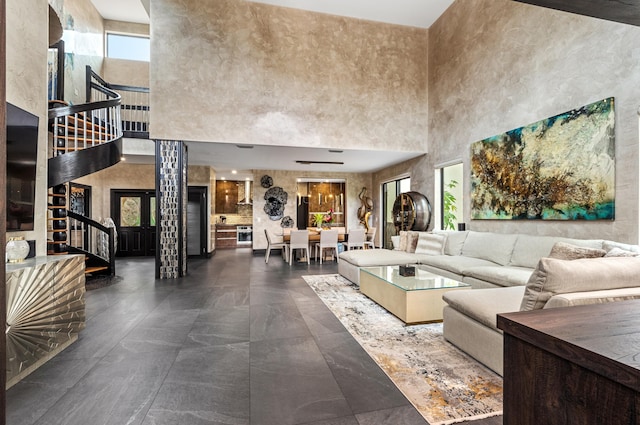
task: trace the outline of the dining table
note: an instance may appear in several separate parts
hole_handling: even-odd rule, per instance
[[[309,242],[320,242],[320,234],[324,229],[308,228],[309,234]],[[338,242],[344,242],[346,239],[345,232],[340,232],[339,230],[338,237]],[[283,242],[290,242],[290,233],[285,233],[281,236],[283,236]],[[325,229],[327,230],[333,230],[331,229]]]

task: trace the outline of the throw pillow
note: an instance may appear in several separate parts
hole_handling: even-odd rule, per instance
[[[449,255],[460,255],[465,241],[470,231],[456,231],[434,230],[434,234],[440,234],[444,235],[446,240],[444,250],[444,254]]]
[[[606,253],[605,250],[578,246],[562,242],[556,242],[552,248],[549,257],[565,260],[574,260],[584,258],[593,258],[604,257]]]
[[[406,252],[410,253],[414,253],[416,249],[418,241],[419,235],[421,233],[414,231],[408,231],[407,234],[407,243]]]
[[[421,233],[419,235],[415,252],[416,254],[437,255],[442,255],[444,251],[445,239],[445,235],[441,234],[425,233]]]
[[[403,251],[407,251],[408,236],[408,232],[406,231],[400,231],[400,237],[399,250]]]
[[[544,308],[548,300],[554,295],[559,294],[634,287],[638,286],[637,276],[640,275],[640,259],[633,257],[604,257],[600,258],[585,258],[573,260],[565,260],[553,258],[541,258],[526,286],[520,309],[524,311]]]
[[[393,244],[393,250],[400,250],[400,236],[398,235],[393,235],[395,236],[391,236],[392,246]]]

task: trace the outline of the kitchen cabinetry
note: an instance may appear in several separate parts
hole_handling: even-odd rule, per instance
[[[237,212],[238,194],[238,182],[234,181],[216,181],[216,191],[215,214],[234,214]]]
[[[236,225],[232,225],[216,224],[216,249],[235,248],[237,247],[237,230]]]

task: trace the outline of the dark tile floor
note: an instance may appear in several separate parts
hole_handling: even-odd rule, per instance
[[[211,259],[190,259],[188,277],[176,280],[155,280],[153,259],[118,259],[116,284],[87,292],[87,326],[78,341],[7,392],[7,425],[137,425],[191,425],[209,424],[296,425],[402,425],[427,424],[300,277],[305,274],[336,273],[336,263],[287,265],[275,254],[266,265],[262,255],[252,255],[251,249],[219,250]],[[501,418],[492,418],[472,425],[501,425]]]

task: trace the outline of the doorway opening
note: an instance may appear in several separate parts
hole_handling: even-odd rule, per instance
[[[403,177],[382,184],[383,206],[383,216],[382,220],[383,230],[383,248],[389,249],[393,247],[391,237],[397,235],[397,230],[394,223],[393,208],[394,203],[397,197],[402,193],[410,191],[410,177]]]
[[[203,186],[188,186],[187,217],[187,256],[192,257],[196,256],[205,257],[208,255],[208,247],[207,242],[208,238],[207,227],[207,188]]]
[[[156,198],[154,189],[142,190],[129,190],[111,189],[111,204],[112,214],[118,233],[118,247],[116,256],[120,257],[135,256],[155,256],[156,248]]]

